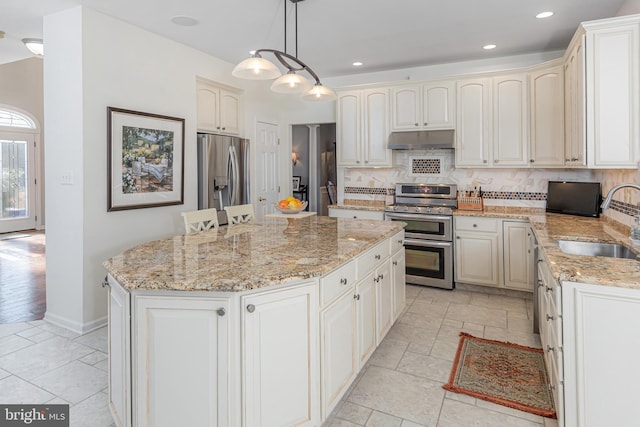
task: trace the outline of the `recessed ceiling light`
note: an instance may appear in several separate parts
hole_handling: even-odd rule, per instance
[[[352,65],[356,67],[362,66],[363,64],[362,62],[356,61],[355,63],[354,61]]]
[[[198,24],[199,22],[194,18],[187,16],[178,15],[171,18],[171,22],[177,25],[184,26],[194,26]]]
[[[482,49],[489,50],[493,49],[497,47],[495,44],[488,44],[482,47],[484,48]]]
[[[546,12],[542,12],[536,15],[536,18],[541,19],[550,17],[555,14],[553,13],[555,12],[547,11]]]

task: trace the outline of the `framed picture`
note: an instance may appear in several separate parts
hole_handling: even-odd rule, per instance
[[[184,204],[184,119],[122,109],[108,106],[107,131],[108,192],[107,197],[108,211],[114,211]]]
[[[301,176],[293,176],[292,187],[292,191],[295,192],[300,191],[300,188]]]

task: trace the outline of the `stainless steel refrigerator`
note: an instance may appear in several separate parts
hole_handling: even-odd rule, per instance
[[[218,212],[218,217],[220,224],[226,224],[228,220],[224,211],[225,206],[246,204],[250,203],[249,184],[249,140],[236,137],[199,133],[197,138],[198,148],[198,209],[216,208]]]

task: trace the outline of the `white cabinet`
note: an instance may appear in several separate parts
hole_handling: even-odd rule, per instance
[[[108,329],[108,348],[109,384],[109,408],[117,427],[131,427],[132,418],[131,399],[132,394],[131,385],[131,373],[130,322],[131,313],[130,302],[130,294],[121,287],[109,276]]]
[[[280,290],[266,291],[241,297],[242,315],[242,337],[243,359],[242,389],[243,397],[243,425],[271,427],[282,426],[313,426],[319,424],[319,352],[317,339],[318,335],[318,287],[316,282]]]
[[[529,125],[527,74],[510,75],[494,77],[492,83],[493,94],[492,98],[493,110],[493,149],[492,156],[493,166],[528,167]]]
[[[390,262],[386,259],[375,271],[374,284],[376,291],[376,346],[379,345],[391,327],[395,319],[393,318],[394,310],[394,306],[393,302],[394,292],[390,266]]]
[[[507,288],[532,292],[533,290],[533,277],[534,277],[530,241],[531,230],[527,222],[517,221],[508,221],[506,220],[502,222],[503,230],[504,286]]]
[[[389,130],[389,92],[387,88],[361,90],[342,92],[338,94],[337,105],[337,121],[336,125],[337,149],[337,166],[352,166],[368,167],[379,166],[391,166],[391,150],[387,149]]]
[[[502,264],[501,260],[500,235],[499,229],[500,220],[492,218],[462,217],[455,217],[455,245],[454,249],[455,255],[455,281],[459,282],[492,286],[496,287],[500,286],[501,280],[500,272]]]
[[[167,427],[180,425],[217,426],[229,425],[228,359],[229,351],[229,300],[213,298],[177,298],[158,296],[135,296],[134,301],[134,333],[132,353],[133,358],[134,398],[134,425],[141,426]],[[188,410],[176,410],[176,408],[188,408]]]
[[[374,220],[384,220],[384,212],[380,211],[373,211],[353,209],[333,208],[329,208],[329,217],[342,218],[361,219]]]
[[[563,167],[565,163],[564,148],[564,67],[559,65],[532,70],[530,74],[530,139],[529,150],[530,162],[532,167]]]
[[[584,68],[585,64],[584,49],[584,35],[579,31],[574,38],[567,52],[564,67],[564,94],[565,102],[564,106],[565,116],[565,165],[571,167],[582,167],[586,165],[585,113],[585,102],[584,97],[585,93]]]
[[[393,317],[394,321],[398,319],[406,304],[406,286],[405,275],[406,271],[405,252],[403,244],[404,232],[401,232],[391,238],[391,256],[390,260],[391,264],[391,268],[393,295]]]
[[[640,394],[640,371],[637,366],[640,349],[640,335],[637,331],[637,326],[640,322],[640,290],[593,285],[571,282],[562,282],[563,323],[564,339],[564,417],[566,426],[605,426],[627,427],[636,426],[640,417],[638,398]]]
[[[358,369],[361,369],[376,348],[376,289],[374,286],[374,272],[372,271],[357,283],[355,292],[357,324],[357,341]]]
[[[528,167],[528,90],[526,74],[497,76],[492,78],[473,79],[458,81],[457,87],[456,163],[456,167]]]
[[[469,216],[454,216],[455,248],[455,281],[470,284],[504,288],[533,292],[533,260],[531,252],[530,229],[527,221],[507,220]]]
[[[640,90],[640,17],[635,15],[628,18],[624,17],[582,24],[586,31],[585,47],[586,103],[586,120],[587,160],[589,168],[637,168],[640,151],[640,98],[638,94]]]
[[[491,100],[490,79],[483,78],[458,81],[456,91],[457,97],[456,130],[455,167],[471,166],[476,167],[485,167],[489,165],[490,148],[492,135],[491,130]]]
[[[443,129],[453,129],[455,125],[455,107],[454,84],[451,80],[441,82],[431,82],[419,85],[412,85],[400,86],[392,88],[391,131],[420,130]]]
[[[208,132],[238,135],[241,133],[241,92],[233,90],[203,79],[198,78],[196,83],[197,99],[197,130],[200,132]]]

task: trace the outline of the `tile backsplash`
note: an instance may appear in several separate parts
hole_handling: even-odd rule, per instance
[[[476,169],[455,169],[454,164],[454,150],[407,151],[399,150],[393,152],[393,168],[342,168],[344,186],[339,199],[383,200],[387,194],[392,194],[396,183],[405,182],[428,183],[457,183],[459,191],[479,186],[485,195],[485,206],[516,206],[544,208],[546,204],[547,184],[549,180],[590,181],[600,181],[605,194],[612,186],[625,182],[640,182],[640,175],[637,170],[544,169],[506,169],[498,168]],[[629,213],[639,213],[640,192],[632,189],[618,191],[614,198],[615,202],[604,214],[627,225],[631,225],[634,216]]]

